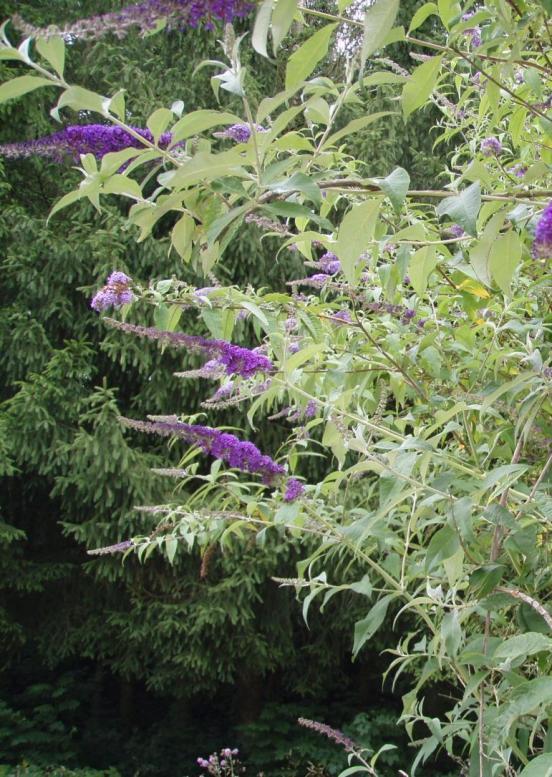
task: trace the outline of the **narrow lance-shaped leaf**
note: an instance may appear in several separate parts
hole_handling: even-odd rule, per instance
[[[286,90],[297,86],[303,81],[308,78],[316,66],[324,57],[327,53],[331,36],[337,25],[335,24],[329,24],[319,30],[300,46],[289,58],[286,70],[285,86]]]
[[[361,71],[367,59],[379,48],[381,48],[393,26],[400,5],[399,0],[376,0],[373,4],[369,6],[365,14],[364,21],[364,34],[361,53]]]
[[[414,70],[410,78],[404,87],[401,98],[403,111],[405,118],[420,107],[426,104],[436,84],[441,66],[442,56],[437,56],[423,63]]]

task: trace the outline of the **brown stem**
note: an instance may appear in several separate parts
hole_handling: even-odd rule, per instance
[[[551,631],[552,631],[552,616],[546,608],[531,596],[517,589],[512,589],[505,587],[497,587],[496,589],[498,592],[507,594],[514,598],[522,601],[530,606],[544,619]]]

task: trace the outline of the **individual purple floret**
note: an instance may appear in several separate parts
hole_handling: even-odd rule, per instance
[[[19,15],[15,15],[12,20],[15,26],[28,36],[49,38],[55,36],[61,36],[71,38],[99,38],[112,32],[117,38],[122,38],[133,28],[143,35],[157,28],[160,22],[165,21],[168,29],[196,28],[202,25],[207,29],[212,29],[216,22],[229,23],[248,14],[253,9],[254,4],[245,0],[144,0],[142,2],[126,6],[119,10],[76,21],[59,28],[54,25],[44,28],[37,28],[25,22]]]
[[[154,433],[164,436],[175,436],[184,440],[189,444],[198,446],[203,452],[227,463],[231,467],[247,472],[261,474],[264,484],[271,484],[276,477],[282,476],[285,472],[285,468],[260,451],[253,443],[241,440],[234,435],[206,426],[186,424],[175,419],[168,421],[139,421],[122,417],[121,421],[125,426],[147,433]]]
[[[481,151],[484,156],[488,157],[502,153],[503,148],[501,142],[495,137],[490,137],[485,139],[481,143]]]
[[[244,378],[248,378],[259,372],[271,372],[274,366],[270,359],[256,350],[251,350],[228,342],[224,340],[210,339],[195,335],[189,335],[179,332],[174,332],[117,321],[113,319],[105,319],[106,323],[113,327],[129,333],[166,343],[177,347],[193,349],[201,351],[213,359],[214,363],[208,362],[209,368],[208,373],[217,374],[216,366],[222,366],[227,375],[240,375]]]
[[[407,322],[413,319],[416,315],[416,310],[414,309],[408,308],[404,311],[403,315],[403,319]]]
[[[536,227],[534,240],[532,248],[532,254],[533,258],[552,258],[552,199],[541,215]]]
[[[331,252],[326,252],[321,256],[319,260],[319,264],[324,273],[331,275],[335,274],[341,270],[341,262],[335,254]]]
[[[508,167],[508,172],[512,175],[517,178],[523,178],[528,170],[527,166],[520,163],[517,164],[509,168]]]
[[[132,279],[124,273],[120,271],[114,271],[108,278],[105,286],[100,289],[94,296],[91,301],[91,306],[94,310],[99,311],[112,307],[118,308],[125,304],[130,304],[135,298],[130,286],[132,283]]]
[[[242,124],[235,124],[220,132],[213,133],[215,137],[230,139],[238,143],[245,143],[251,138],[251,129],[250,125],[244,123]],[[268,130],[260,125],[254,125],[255,131],[258,133],[263,132],[267,132]]]
[[[285,492],[283,499],[285,502],[289,503],[294,501],[303,495],[305,489],[302,482],[295,478],[291,478],[287,480]]]
[[[332,314],[332,319],[337,319],[341,323],[353,323],[349,310],[343,309]]]
[[[81,154],[93,154],[98,160],[109,153],[116,152],[129,148],[143,149],[147,146],[127,131],[117,126],[94,124],[87,125],[73,125],[53,134],[33,140],[0,145],[0,153],[8,158],[25,158],[36,156],[50,158],[57,162],[61,162],[67,159],[78,161]],[[154,142],[154,137],[150,130],[133,127],[133,131],[150,144]],[[167,132],[159,136],[158,143],[159,148],[166,148],[171,142],[171,133]]]
[[[446,232],[454,238],[459,238],[465,236],[465,232],[463,228],[458,224],[454,224],[447,227]]]

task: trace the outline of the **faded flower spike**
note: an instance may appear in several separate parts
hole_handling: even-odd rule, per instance
[[[353,740],[340,731],[320,722],[304,718],[299,718],[297,722],[304,727],[312,730],[328,738],[338,744],[343,746],[347,752],[353,752],[357,749]]]
[[[189,444],[198,446],[202,451],[229,464],[229,466],[246,472],[260,474],[265,484],[271,484],[275,478],[285,473],[285,468],[277,463],[267,455],[263,454],[253,443],[241,440],[234,435],[214,428],[198,425],[190,425],[177,420],[144,422],[122,417],[121,422],[127,427],[148,433],[154,433],[164,436],[175,436],[184,440]]]
[[[536,227],[534,240],[532,250],[532,254],[533,258],[552,258],[552,200],[542,213]]]
[[[501,142],[495,137],[490,137],[485,139],[481,143],[481,151],[484,156],[488,157],[501,154],[503,149]]]
[[[131,548],[135,546],[132,540],[126,540],[110,546],[89,550],[87,552],[88,555],[109,555],[126,551]]]
[[[133,148],[142,149],[146,147],[141,140],[120,127],[97,124],[69,126],[60,131],[38,139],[16,143],[0,145],[0,154],[8,158],[26,158],[36,156],[49,158],[59,162],[69,159],[77,161],[81,154],[93,154],[97,160],[109,153],[121,151],[127,148]],[[150,130],[133,127],[132,130],[141,138],[150,143],[154,143],[154,137]],[[171,142],[171,133],[167,132],[159,136],[158,144],[159,148],[166,148]]]
[[[143,36],[159,27],[159,23],[166,22],[167,29],[181,29],[185,27],[197,28],[202,25],[207,29],[212,29],[216,22],[230,23],[236,18],[244,17],[252,10],[253,4],[244,0],[145,0],[140,3],[129,5],[119,10],[76,21],[59,28],[54,25],[44,28],[37,28],[28,24],[18,15],[13,16],[13,24],[27,36],[48,38],[58,36],[73,38],[99,38],[112,32],[117,38],[122,38],[134,28]]]
[[[112,307],[121,307],[122,305],[131,303],[136,298],[130,287],[132,283],[132,279],[124,273],[119,271],[114,271],[108,278],[105,286],[96,293],[91,301],[91,306],[94,310],[99,311]]]
[[[259,372],[271,372],[274,366],[270,359],[257,351],[238,346],[223,340],[206,339],[200,336],[190,335],[120,322],[113,319],[106,319],[106,323],[115,328],[134,334],[167,343],[174,346],[199,350],[211,357],[211,361],[204,365],[208,369],[201,374],[207,376],[211,373],[216,376],[218,367],[224,368],[227,375],[238,375],[248,378]]]

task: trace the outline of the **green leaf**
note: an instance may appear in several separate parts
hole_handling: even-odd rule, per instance
[[[438,9],[439,15],[443,24],[448,30],[453,19],[460,14],[460,8],[457,0],[438,0]]]
[[[104,184],[102,188],[102,193],[107,194],[117,194],[130,197],[139,200],[143,199],[142,191],[140,185],[134,180],[122,174],[117,174],[110,177]]]
[[[175,557],[178,545],[178,541],[176,537],[170,535],[165,538],[165,547],[168,560],[171,565],[172,565]]]
[[[221,112],[207,109],[195,111],[184,116],[174,125],[171,131],[173,144],[187,138],[218,125],[224,125],[238,123],[242,121],[239,116],[226,112]]]
[[[355,623],[354,633],[353,656],[356,656],[365,643],[375,634],[382,624],[386,616],[389,605],[395,596],[388,594],[380,599],[372,608],[365,618]]]
[[[366,11],[364,19],[364,32],[361,53],[361,71],[363,70],[367,59],[378,49],[383,45],[392,28],[399,9],[400,4],[399,0],[375,0]]]
[[[373,199],[354,206],[349,210],[343,219],[338,234],[335,251],[341,262],[343,272],[346,278],[350,283],[354,282],[357,269],[357,264],[361,254],[369,248],[369,242],[373,237],[380,206],[379,200]]]
[[[526,657],[544,651],[552,651],[552,639],[549,637],[537,632],[526,632],[526,633],[509,638],[502,643],[493,654],[493,658],[502,659],[514,659],[520,657]]]
[[[266,58],[268,58],[267,47],[267,42],[273,5],[273,0],[264,0],[260,6],[255,19],[251,40],[254,50]]]
[[[444,526],[433,535],[427,549],[425,562],[426,570],[429,571],[445,560],[453,556],[461,547],[457,533],[451,526]]]
[[[403,88],[401,99],[402,107],[405,118],[422,106],[426,104],[437,82],[443,56],[434,57],[415,68],[411,76]]]
[[[441,627],[441,635],[446,649],[449,656],[456,656],[462,639],[462,630],[460,624],[457,610],[452,610],[444,615]]]
[[[78,200],[83,198],[87,196],[86,190],[83,187],[68,193],[55,203],[50,212],[48,217],[48,221],[52,218],[54,214],[66,207],[72,204]]]
[[[65,60],[65,44],[62,37],[56,37],[44,38],[40,37],[36,39],[36,47],[41,56],[53,67],[61,78],[63,75]]]
[[[105,115],[104,104],[106,98],[96,93],[78,86],[71,86],[62,93],[55,108],[51,111],[52,115],[59,118],[59,110],[64,107],[71,107],[76,111],[87,110],[96,112]]]
[[[552,777],[552,754],[548,753],[544,753],[531,760],[519,774],[519,777]],[[551,3],[550,13],[552,14],[552,5]]]
[[[435,246],[431,245],[426,245],[415,252],[410,259],[409,268],[409,274],[413,288],[420,297],[425,293],[430,275],[438,264],[438,259]]]
[[[301,172],[296,172],[290,178],[279,182],[275,182],[268,187],[272,192],[284,194],[299,191],[303,193],[308,199],[317,204],[320,204],[322,199],[320,189],[312,178]]]
[[[509,293],[513,275],[520,261],[522,253],[522,244],[518,235],[514,230],[510,230],[505,234],[499,235],[492,244],[489,255],[489,269],[494,280],[505,295]]]
[[[388,176],[384,179],[378,180],[379,186],[389,198],[396,212],[400,213],[408,191],[410,183],[410,177],[407,171],[400,167],[398,167]]]
[[[154,137],[154,142],[157,142],[159,137],[167,128],[173,117],[173,112],[167,108],[159,108],[151,114],[147,120],[147,127],[152,133]]]
[[[240,169],[240,165],[247,161],[247,157],[234,149],[218,154],[203,152],[199,153],[188,162],[181,165],[177,170],[161,174],[158,179],[161,184],[170,188],[184,188],[199,183],[207,183],[231,173],[238,174]]]
[[[286,69],[285,86],[286,90],[296,87],[310,75],[318,63],[326,56],[328,49],[331,36],[337,25],[335,24],[329,24],[319,30],[306,41],[289,57]]]
[[[436,209],[437,215],[440,217],[447,215],[454,221],[460,225],[470,235],[477,236],[477,230],[476,223],[478,214],[481,207],[481,190],[480,183],[477,181],[457,195],[445,198],[439,204]]]
[[[408,34],[420,27],[429,16],[433,14],[438,15],[439,13],[437,5],[433,2],[427,2],[417,10],[412,19],[408,30]]]
[[[171,240],[172,244],[179,255],[184,262],[188,262],[191,257],[193,244],[192,239],[195,229],[195,221],[189,214],[184,213],[174,226],[171,233]]]
[[[396,115],[395,112],[387,111],[383,111],[355,119],[351,121],[344,127],[329,137],[323,145],[323,149],[335,144],[337,141],[362,129],[376,121],[386,116],[392,115]]]
[[[271,27],[274,55],[287,34],[293,21],[298,5],[298,0],[277,0],[272,16],[272,23]]]
[[[0,103],[19,97],[36,89],[45,86],[56,86],[53,82],[48,79],[29,75],[25,75],[14,78],[0,85]]]
[[[503,564],[487,564],[475,570],[470,577],[469,584],[470,587],[478,597],[482,598],[492,591],[500,582],[506,570]]]

